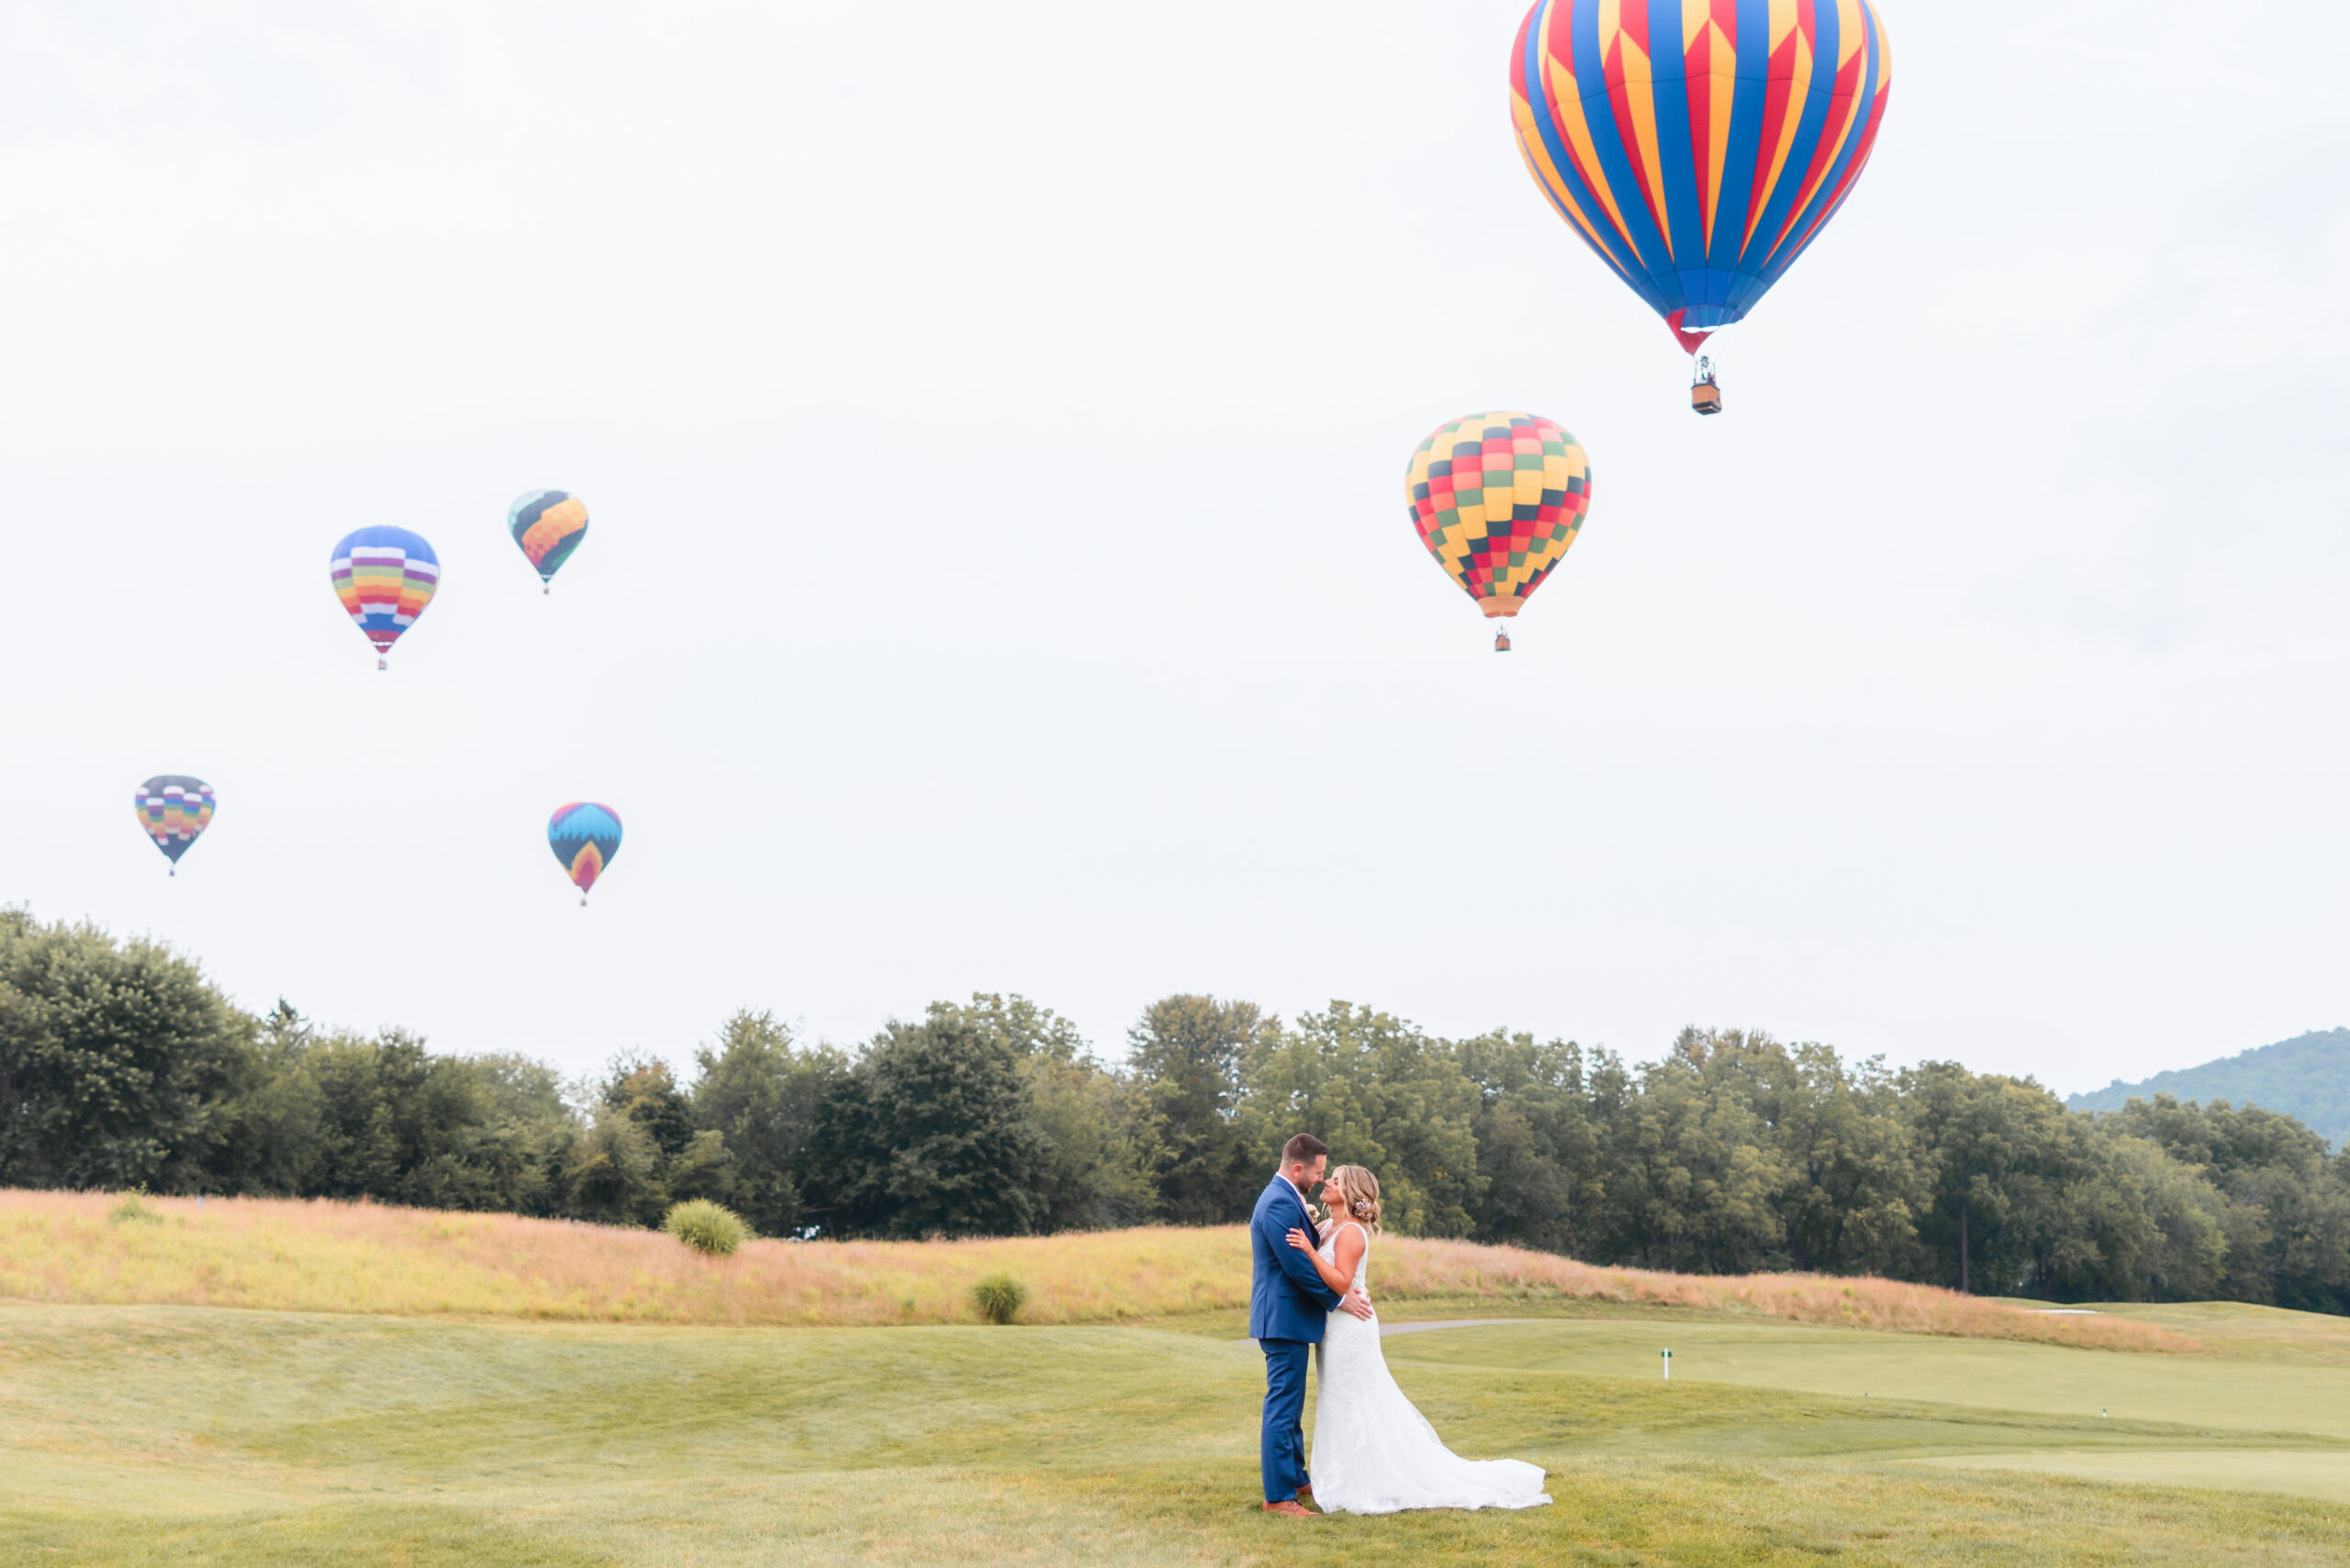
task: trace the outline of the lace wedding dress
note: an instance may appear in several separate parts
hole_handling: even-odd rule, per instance
[[[1314,1499],[1325,1511],[1369,1514],[1434,1508],[1520,1508],[1550,1504],[1542,1468],[1516,1460],[1470,1461],[1453,1455],[1394,1382],[1384,1361],[1377,1320],[1360,1320],[1342,1311],[1330,1313],[1323,1341],[1315,1349],[1319,1386],[1310,1462]],[[1365,1284],[1369,1250],[1367,1231],[1365,1250],[1351,1282],[1358,1291]],[[1337,1229],[1320,1252],[1333,1260]]]

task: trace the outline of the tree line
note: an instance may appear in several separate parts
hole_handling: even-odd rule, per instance
[[[1389,1229],[1561,1251],[1589,1261],[1714,1273],[1779,1270],[1881,1276],[2053,1300],[2230,1299],[2339,1313],[2350,1310],[2350,1159],[2288,1115],[2159,1096],[2103,1115],[2073,1113],[2037,1082],[1934,1061],[1898,1070],[1755,1032],[1687,1029],[1652,1063],[1505,1030],[1451,1041],[1344,1001],[1286,1022],[1242,1001],[1174,994],[1144,1009],[1117,1063],[1103,1061],[1067,1019],[1018,995],[937,1002],[850,1049],[804,1038],[767,1013],[739,1013],[684,1062],[637,1054],[579,1083],[522,1055],[442,1055],[399,1029],[366,1036],[317,1027],[285,1002],[260,1017],[235,1009],[189,961],[162,947],[0,910],[0,1185],[348,1198],[645,1225],[688,1197],[725,1203],[767,1236],[908,1237],[1024,1234],[1155,1223],[1208,1225],[1244,1219],[1288,1135],[1307,1129],[1381,1177]]]

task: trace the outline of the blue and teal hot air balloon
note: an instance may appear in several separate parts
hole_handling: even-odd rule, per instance
[[[551,592],[552,578],[583,540],[589,521],[582,499],[560,489],[527,491],[510,505],[509,521],[510,535],[543,578],[543,592]]]
[[[622,825],[615,812],[601,803],[574,802],[560,806],[550,818],[547,830],[549,846],[574,884],[582,891],[581,905],[587,904],[587,893],[617,854],[622,836]]]
[[[1886,30],[1867,0],[1537,0],[1519,29],[1510,66],[1513,117],[1521,153],[1552,206],[1610,269],[1658,313],[1693,355],[1712,330],[1740,321],[1807,247],[1844,202],[1869,158],[1887,102],[1891,63]]]

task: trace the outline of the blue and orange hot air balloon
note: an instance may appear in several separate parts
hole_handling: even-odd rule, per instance
[[[543,592],[551,592],[552,578],[583,540],[589,520],[583,500],[565,491],[550,489],[530,491],[518,498],[509,508],[509,534],[543,578]]]
[[[550,818],[547,830],[549,846],[574,884],[582,891],[581,905],[587,904],[587,893],[617,854],[623,834],[621,821],[610,807],[595,802],[571,802],[559,807]]]
[[[209,824],[217,809],[213,790],[201,779],[187,776],[166,775],[151,778],[140,786],[134,799],[140,825],[172,863],[171,876],[176,876],[176,863]]]
[[[384,655],[421,613],[436,593],[441,567],[431,546],[417,533],[389,525],[357,529],[336,544],[330,563],[330,580],[346,611],[378,651],[378,670],[387,668]]]
[[[1534,414],[1494,410],[1447,422],[1419,444],[1406,467],[1407,511],[1423,543],[1439,565],[1491,618],[1513,618],[1572,546],[1591,504],[1591,469],[1583,447],[1556,422]],[[1506,631],[1496,633],[1495,651],[1509,651]]]
[[[1870,156],[1887,101],[1891,65],[1886,31],[1867,0],[1537,0],[1518,31],[1510,69],[1513,116],[1521,153],[1553,207],[1620,279],[1660,314],[1692,355],[1713,330],[1742,319],[1842,206]]]

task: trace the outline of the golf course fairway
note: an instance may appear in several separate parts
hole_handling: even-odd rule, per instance
[[[1555,1506],[1522,1513],[1279,1520],[1254,1512],[1259,1358],[1226,1316],[1169,1327],[739,1328],[486,1322],[186,1307],[0,1305],[0,1560],[14,1563],[1386,1563],[2137,1562],[2333,1563],[2350,1559],[2350,1364],[2335,1364],[2331,1325],[2270,1314],[2221,1355],[2148,1355],[1684,1316],[1567,1318],[1396,1335],[1387,1347],[1399,1381],[1460,1452],[1543,1463]]]

